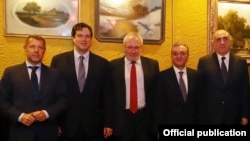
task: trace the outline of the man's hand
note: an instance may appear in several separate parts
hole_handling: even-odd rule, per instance
[[[104,138],[106,138],[112,135],[113,131],[113,129],[111,128],[104,128]]]
[[[42,122],[42,121],[46,120],[46,115],[42,110],[40,111],[36,111],[31,113],[33,117],[34,117],[36,121]]]
[[[33,123],[34,123],[36,119],[33,117],[33,115],[29,113],[30,114],[24,113],[22,117],[20,122],[23,124],[27,126],[29,126]]]
[[[241,118],[241,125],[247,125],[248,123],[248,119],[246,118]]]

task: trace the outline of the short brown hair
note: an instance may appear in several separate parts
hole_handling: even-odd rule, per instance
[[[41,36],[37,35],[30,35],[26,38],[24,46],[25,47],[29,44],[29,40],[30,38],[34,38],[35,39],[43,42],[45,49],[46,47],[46,43],[45,39]]]

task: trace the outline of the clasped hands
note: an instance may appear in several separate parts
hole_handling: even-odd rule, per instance
[[[41,110],[42,111],[37,111],[30,113],[24,113],[22,117],[21,116],[21,120],[20,122],[25,125],[28,126],[29,126],[35,122],[36,121],[41,122],[45,120],[46,120],[47,117],[46,116],[45,112]]]

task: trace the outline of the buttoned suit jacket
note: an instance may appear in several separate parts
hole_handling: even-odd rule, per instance
[[[156,105],[156,121],[157,125],[173,125],[194,124],[198,124],[198,105],[199,87],[199,76],[197,71],[193,69],[189,68],[186,68],[188,87],[187,97],[186,102],[184,101],[179,84],[178,80],[173,67],[171,67],[167,69],[160,72],[160,74],[158,78]]]
[[[104,127],[108,127],[112,128],[113,106],[113,97],[110,91],[112,87],[111,88],[110,66],[109,62],[105,59],[90,52],[89,57],[88,72],[83,91],[80,94],[80,90],[78,84],[74,60],[74,51],[70,51],[54,56],[51,63],[51,67],[58,68],[63,75],[66,81],[67,89],[67,97],[69,101],[69,105],[65,113],[63,114],[61,122],[62,129],[64,134],[69,137],[74,136],[76,132],[79,128],[82,128],[86,135],[92,135],[103,130]]]
[[[201,110],[203,123],[208,124],[241,124],[241,118],[244,117],[248,118],[249,114],[249,79],[248,68],[246,60],[240,57],[230,53],[229,61],[228,74],[228,79],[226,83],[224,83],[220,72],[220,65],[216,53],[214,53],[200,58],[198,65],[198,70],[200,73],[202,78],[201,82],[202,84],[203,96]]]
[[[115,103],[115,107],[114,134],[116,135],[120,135],[124,126],[126,126],[124,121],[128,120],[125,117],[126,109],[126,94],[125,73],[125,64],[124,57],[123,57],[111,61],[113,83],[114,87]],[[154,101],[156,89],[156,81],[159,70],[158,62],[155,60],[141,56],[141,60],[143,72],[144,79],[145,99],[145,108],[144,106],[145,115],[144,117],[140,122],[144,123],[144,129],[140,130],[145,130],[149,132],[153,132],[153,127]]]
[[[32,89],[32,84],[28,72],[27,67],[25,63],[6,68],[3,74],[1,83],[2,87],[0,97],[0,108],[8,118],[10,122],[10,141],[34,141],[34,135],[38,134],[43,135],[43,137],[39,136],[38,140],[56,140],[57,134],[57,120],[58,116],[66,107],[67,101],[65,95],[65,85],[62,77],[58,71],[54,69],[51,69],[43,64],[41,66],[40,85],[38,97],[35,101]],[[19,116],[23,113],[30,113],[39,110],[45,110],[49,113],[49,118],[42,122],[35,122],[30,126],[28,127],[22,124],[18,121]]]

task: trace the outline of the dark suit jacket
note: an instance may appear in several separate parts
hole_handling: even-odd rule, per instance
[[[9,124],[8,120],[4,114],[2,110],[0,110],[0,141],[8,141],[9,139],[8,140],[9,128]],[[1,80],[0,82],[0,91],[4,91],[3,90],[1,83]]]
[[[203,117],[202,118],[204,123],[209,124],[240,124],[242,117],[249,117],[249,82],[248,67],[245,59],[239,57],[232,54],[230,54],[228,76],[228,80],[226,84],[224,84],[222,77],[220,73],[220,66],[217,57],[216,53],[200,58],[198,65],[198,70],[201,74],[202,78],[203,101],[202,109],[201,109]]]
[[[127,125],[123,125],[127,119],[125,117],[125,111],[126,97],[125,99],[126,94],[125,75],[124,57],[111,61],[112,71],[113,77],[112,75],[114,85],[115,103],[115,124],[114,133],[119,136],[122,130],[122,128]],[[153,113],[154,99],[156,88],[156,81],[159,70],[158,62],[154,60],[145,57],[141,57],[142,66],[143,70],[144,80],[145,95],[145,99],[146,105],[144,109],[146,114],[145,115],[145,116],[140,122],[144,123],[145,127],[143,128],[149,131],[153,129]]]
[[[186,102],[184,102],[177,78],[173,67],[171,67],[167,69],[162,71],[159,76],[158,80],[156,109],[156,122],[158,125],[163,124],[179,125],[186,124],[197,124],[198,122],[198,109],[197,104],[198,106],[197,100],[199,93],[199,76],[197,71],[193,69],[189,68],[186,68],[187,73],[188,89],[188,93]]]
[[[111,92],[110,79],[111,81],[110,72],[110,66],[109,62],[105,59],[90,52],[89,59],[89,64],[87,77],[84,88],[83,92],[81,94],[78,86],[77,77],[75,67],[74,59],[74,55],[73,51],[69,51],[55,56],[52,60],[51,66],[60,70],[64,76],[67,84],[67,97],[69,101],[69,105],[66,112],[63,117],[62,127],[63,133],[70,137],[73,136],[80,127],[84,130],[85,134],[89,135],[96,134],[97,130],[98,132],[103,131],[103,127],[112,127],[113,102],[112,99],[113,97]]]
[[[54,69],[50,69],[46,66],[42,64],[41,69],[41,74],[39,95],[37,100],[35,100],[32,91],[32,86],[27,69],[26,64],[22,64],[7,68],[4,72],[1,83],[2,87],[0,98],[0,107],[3,111],[10,121],[10,136],[11,140],[16,141],[34,141],[34,135],[40,134],[40,140],[55,140],[57,136],[57,116],[66,108],[65,87],[64,82],[59,72]],[[42,122],[37,122],[33,123],[29,128],[17,121],[21,113],[28,113],[33,112],[38,110],[46,110],[49,115],[49,119]]]

